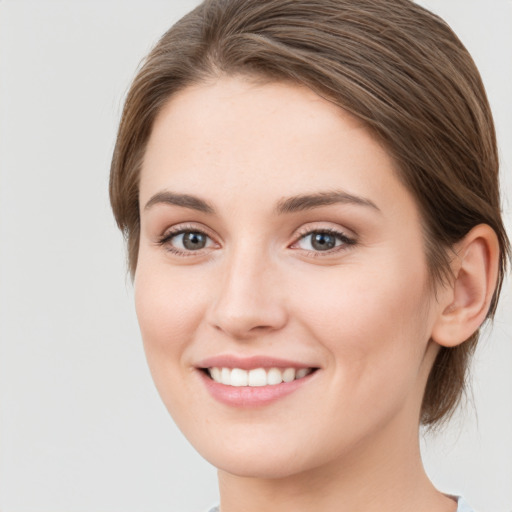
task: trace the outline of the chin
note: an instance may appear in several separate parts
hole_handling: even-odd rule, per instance
[[[221,471],[240,477],[247,478],[270,479],[283,479],[310,469],[307,464],[303,461],[294,460],[294,455],[289,453],[273,454],[262,452],[257,453],[242,453],[232,452],[228,454],[224,453],[201,454],[209,462]]]
[[[354,447],[350,437],[335,446],[331,443],[323,443],[330,433],[326,432],[319,436],[315,436],[310,429],[300,429],[294,432],[292,426],[274,425],[270,428],[260,425],[244,428],[240,425],[221,433],[211,431],[209,436],[204,436],[204,432],[188,432],[188,440],[201,456],[218,469],[229,474],[245,478],[272,479],[283,479],[296,475],[318,469],[323,466],[329,466],[349,454]]]
[[[265,431],[260,424],[259,428],[253,425],[248,428],[230,429],[222,433],[210,431],[209,435],[205,437],[204,432],[198,432],[184,431],[189,441],[199,454],[217,469],[236,476],[252,478],[277,479],[286,477],[306,470],[311,466],[308,455],[308,443],[304,440],[297,439],[292,435],[286,435],[286,429],[282,428],[278,433]]]

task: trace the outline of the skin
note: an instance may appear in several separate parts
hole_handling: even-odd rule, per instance
[[[157,117],[143,162],[140,184],[141,240],[135,280],[136,307],[147,358],[156,385],[169,412],[195,448],[219,470],[222,512],[267,510],[294,511],[455,511],[454,501],[435,490],[423,471],[418,444],[419,412],[426,380],[439,346],[431,340],[446,307],[443,289],[436,299],[429,285],[419,213],[413,198],[397,178],[395,164],[386,151],[356,119],[302,86],[227,77],[186,89],[173,96]],[[239,408],[220,403],[207,392],[198,364],[206,358],[219,355],[262,355],[290,359],[318,369],[307,382],[291,394],[263,407]],[[345,201],[284,213],[275,210],[287,197],[338,191],[362,201]],[[331,251],[315,250],[307,233],[330,229],[342,234]],[[185,250],[180,236],[168,237],[172,229],[208,234],[206,246],[198,250]],[[171,204],[160,199],[168,192],[193,196],[207,202],[212,211],[199,211],[191,204]]]

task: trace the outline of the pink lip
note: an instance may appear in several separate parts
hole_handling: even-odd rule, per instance
[[[310,381],[317,372],[314,372],[303,378],[287,383],[257,387],[236,387],[222,384],[214,381],[201,370],[200,375],[209,393],[218,401],[229,406],[242,408],[264,406],[276,401],[292,393]]]
[[[230,355],[218,355],[201,361],[196,366],[203,369],[216,367],[233,368],[238,368],[248,370],[259,368],[296,368],[294,369],[308,368],[312,367],[311,365],[283,359],[266,356],[255,356],[243,358],[241,357]]]
[[[214,367],[225,368],[237,368],[248,370],[259,368],[293,368],[297,369],[306,368],[312,368],[313,366],[289,360],[264,356],[256,356],[245,358],[229,355],[219,355],[201,361],[197,366],[199,375],[207,390],[213,398],[222,403],[234,407],[253,407],[264,406],[276,401],[292,393],[308,383],[318,372],[313,372],[305,377],[286,383],[256,387],[244,386],[240,387],[231,386],[216,382],[203,370]]]

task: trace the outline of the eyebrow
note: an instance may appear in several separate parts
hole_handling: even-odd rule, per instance
[[[215,213],[214,208],[206,201],[195,196],[187,194],[175,193],[167,191],[162,191],[152,196],[143,209],[147,210],[156,204],[166,204],[179,206],[199,211],[204,213],[211,214]]]
[[[343,191],[328,191],[302,195],[282,199],[278,203],[276,209],[277,213],[282,214],[290,213],[312,209],[334,204],[350,204],[372,208],[380,212],[380,210],[374,202],[366,198],[350,194]]]
[[[343,191],[328,191],[309,194],[299,195],[281,199],[277,204],[275,210],[277,214],[284,214],[313,209],[334,204],[350,204],[368,207],[380,212],[380,210],[375,203],[366,198],[350,194]],[[215,209],[210,203],[196,196],[168,191],[164,191],[154,194],[146,204],[144,208],[146,210],[157,204],[166,204],[178,206],[195,210],[208,214],[216,214]]]

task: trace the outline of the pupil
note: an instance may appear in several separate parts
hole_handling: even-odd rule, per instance
[[[183,240],[183,244],[186,249],[193,250],[201,249],[205,247],[206,243],[206,238],[203,234],[195,232],[184,233]]]
[[[313,235],[312,244],[313,248],[321,251],[325,251],[334,248],[336,241],[334,236],[327,233],[318,233]]]

